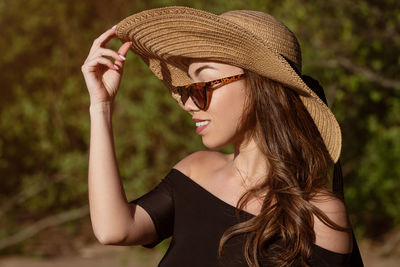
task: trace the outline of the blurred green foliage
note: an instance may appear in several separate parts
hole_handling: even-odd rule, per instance
[[[398,79],[400,59],[400,8],[397,0],[378,1],[322,0],[315,1],[265,0],[174,1],[152,0],[147,1],[103,0],[78,1],[20,0],[0,0],[0,70],[0,189],[0,211],[11,203],[0,219],[0,239],[18,231],[28,224],[45,216],[87,204],[87,172],[89,137],[89,99],[80,69],[95,38],[125,17],[145,9],[171,5],[184,5],[218,13],[233,9],[253,9],[271,13],[295,32],[302,46],[303,56],[303,72],[317,78],[325,88],[328,100],[342,127],[344,140],[342,154],[346,199],[357,233],[374,238],[400,224],[400,163],[400,83]],[[204,148],[196,135],[189,115],[177,106],[164,87],[152,74],[136,55],[129,53],[123,81],[115,103],[114,122],[117,157],[128,198],[132,199],[151,189],[175,163],[189,153]],[[121,42],[113,40],[109,47],[117,49]],[[29,195],[22,201],[17,201],[18,196]],[[39,188],[38,193],[28,193]]]

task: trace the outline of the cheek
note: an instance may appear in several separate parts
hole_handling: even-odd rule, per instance
[[[211,117],[213,124],[210,134],[203,136],[203,142],[207,147],[219,148],[230,144],[234,139],[243,113],[245,102],[245,94],[244,89],[240,86],[222,88],[227,90],[215,91],[212,97],[212,101],[210,103],[209,113]]]
[[[241,84],[235,84],[236,86],[227,87],[226,90],[221,90],[220,94],[216,95],[216,102],[219,102],[216,106],[220,115],[219,117],[228,123],[234,124],[236,125],[241,118],[244,110],[245,102],[245,90]]]

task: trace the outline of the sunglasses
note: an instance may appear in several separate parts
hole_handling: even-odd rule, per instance
[[[215,80],[206,82],[200,82],[189,84],[184,86],[180,86],[176,87],[178,93],[184,106],[189,97],[191,97],[193,101],[199,109],[203,110],[207,110],[210,100],[212,91],[218,88],[235,81],[239,80],[243,78],[245,74],[236,75]]]

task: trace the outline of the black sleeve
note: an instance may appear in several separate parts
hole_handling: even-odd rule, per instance
[[[170,178],[171,170],[166,176],[157,186],[147,193],[140,197],[130,202],[130,203],[134,203],[142,207],[150,216],[155,226],[158,238],[155,242],[148,244],[142,245],[147,248],[152,248],[168,237],[172,236],[173,231],[174,219],[174,212],[173,191],[172,182]]]
[[[346,254],[342,254],[331,251],[315,245],[312,248],[312,250],[310,262],[312,267],[360,267],[360,265],[350,265],[350,263],[351,253]]]

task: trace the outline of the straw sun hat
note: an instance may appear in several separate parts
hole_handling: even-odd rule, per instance
[[[152,71],[169,89],[175,99],[182,104],[174,87],[191,83],[187,73],[190,59],[195,59],[222,62],[252,71],[281,83],[298,92],[301,100],[314,121],[330,154],[333,161],[337,162],[341,149],[341,131],[338,123],[331,111],[301,78],[301,53],[299,44],[295,36],[287,27],[270,15],[258,11],[240,10],[231,11],[218,15],[203,11],[186,7],[167,7],[143,11],[126,18],[117,25],[116,32],[117,37],[123,41],[132,41],[131,49],[142,58]]]

